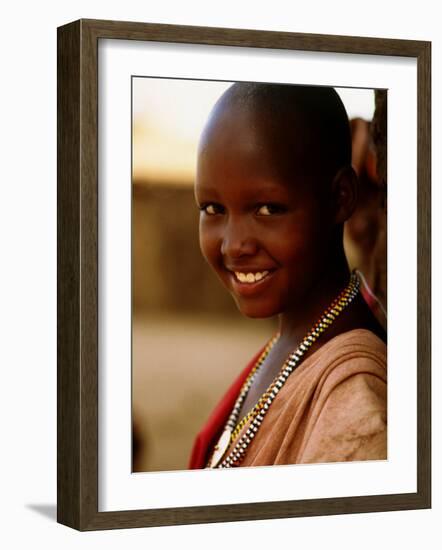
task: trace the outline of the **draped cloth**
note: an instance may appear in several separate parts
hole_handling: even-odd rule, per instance
[[[335,462],[358,460],[385,460],[387,456],[387,370],[386,366],[387,348],[385,343],[369,330],[356,329],[337,336],[327,342],[303,361],[290,376],[272,403],[257,433],[248,447],[241,466],[257,466],[283,464]],[[188,468],[204,468],[212,449],[223,429],[242,385],[260,354],[262,349],[240,374],[221,400],[196,438]],[[248,428],[246,424],[238,437]]]

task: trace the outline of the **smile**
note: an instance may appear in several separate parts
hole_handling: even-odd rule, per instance
[[[264,271],[251,273],[253,272],[246,272],[248,273],[236,271],[234,273],[237,281],[241,283],[252,284],[264,279],[269,273],[268,269]]]
[[[252,297],[261,293],[266,290],[271,283],[276,269],[257,271],[250,269],[242,271],[230,270],[230,289],[236,295],[244,297]]]

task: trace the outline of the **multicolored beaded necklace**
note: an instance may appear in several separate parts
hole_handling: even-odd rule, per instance
[[[359,292],[360,281],[356,271],[353,271],[348,285],[337,297],[325,311],[294,352],[289,355],[278,374],[250,412],[238,423],[239,413],[258,371],[272,348],[279,338],[279,332],[270,340],[244,383],[220,438],[213,451],[207,465],[208,468],[226,468],[239,466],[245,456],[248,447],[258,431],[270,406],[278,393],[300,362],[303,356],[318,338],[334,321],[340,314],[353,300]],[[225,453],[244,427],[251,420],[249,427],[224,459]]]

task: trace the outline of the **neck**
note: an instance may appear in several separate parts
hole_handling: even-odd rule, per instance
[[[304,296],[302,304],[295,304],[279,315],[279,322],[280,342],[290,344],[299,343],[332,302],[345,287],[349,283],[350,277],[350,273],[343,251],[341,261],[337,262],[334,257],[334,269],[331,271],[328,269],[319,273],[317,279],[313,281],[308,293]]]

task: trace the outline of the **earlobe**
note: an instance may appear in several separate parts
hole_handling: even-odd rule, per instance
[[[337,173],[332,183],[332,195],[334,199],[335,210],[334,211],[334,220],[336,224],[341,224],[350,218],[354,211],[357,203],[358,187],[358,178],[354,170],[350,164],[341,168]]]

